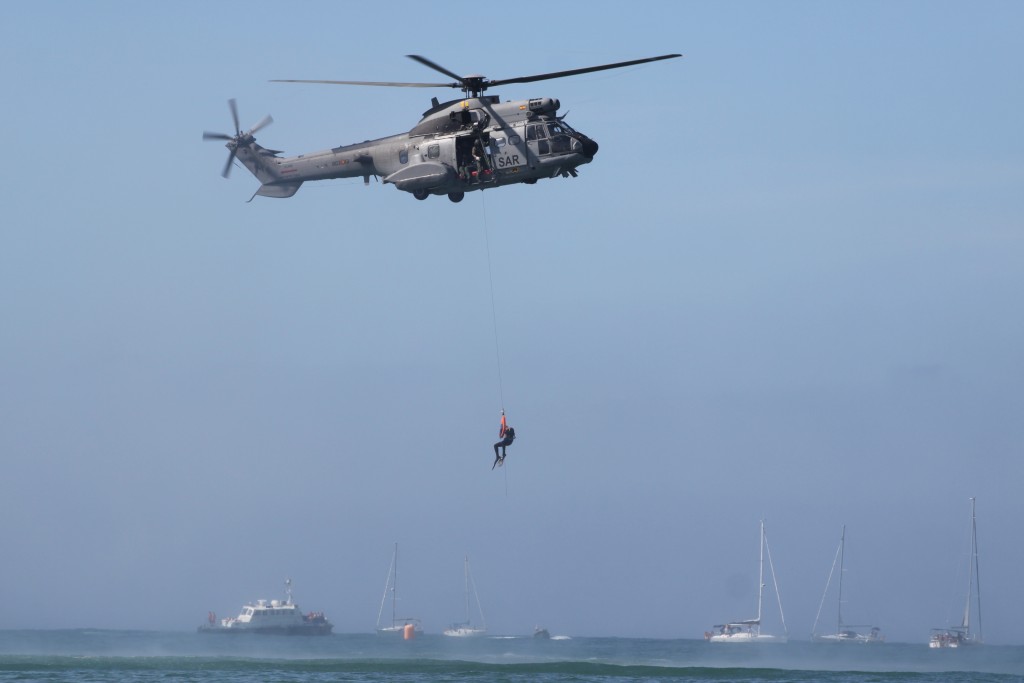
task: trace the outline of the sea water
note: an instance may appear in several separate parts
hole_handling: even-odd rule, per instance
[[[869,645],[792,642],[785,644],[716,644],[697,640],[561,637],[544,640],[530,636],[459,639],[427,634],[410,641],[371,634],[339,634],[322,637],[298,637],[126,631],[59,630],[51,631],[0,631],[0,681],[122,682],[240,682],[403,681],[428,683],[457,681],[555,683],[587,681],[631,682],[810,681],[829,683],[856,683],[1024,681],[1024,647],[987,645],[957,650],[930,650],[926,643]]]

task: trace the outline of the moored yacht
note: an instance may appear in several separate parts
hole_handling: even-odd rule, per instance
[[[395,542],[393,558],[389,572],[377,619],[376,632],[380,635],[399,635],[407,639],[424,634],[420,619],[413,617],[397,617],[397,572],[398,546]],[[390,594],[392,610],[390,625],[382,621],[385,605]]]
[[[757,615],[755,619],[740,620],[716,625],[714,631],[704,632],[705,639],[710,642],[721,642],[744,643],[750,642],[763,643],[786,643],[788,634],[780,635],[761,633],[763,591],[765,587],[764,578],[764,561],[766,550],[779,611],[779,615],[784,633],[786,629],[778,585],[765,532],[765,524],[763,519],[760,526],[760,544]]]
[[[877,644],[884,643],[885,638],[878,626],[857,626],[846,624],[843,619],[842,609],[844,604],[843,595],[843,581],[845,570],[845,534],[846,526],[843,524],[841,539],[832,565],[812,632],[812,641],[822,643],[844,643]],[[818,625],[832,579],[838,565],[837,620],[835,633],[819,633]]]
[[[470,637],[477,637],[485,635],[487,631],[486,624],[476,587],[471,575],[467,556],[465,560],[465,611],[466,617],[465,621],[453,624],[442,632],[444,636],[465,638]],[[473,625],[470,618],[470,589],[471,585],[480,617],[480,625]]]
[[[978,549],[976,529],[976,499],[971,497],[971,523],[970,556],[968,567],[968,583],[964,611],[960,625],[946,628],[932,629],[929,640],[929,647],[933,649],[956,648],[982,644],[980,584],[978,560]],[[977,618],[972,630],[972,611]]]
[[[292,599],[291,588],[291,579],[286,579],[286,597],[285,601],[260,599],[254,604],[248,604],[243,607],[239,616],[217,620],[214,612],[209,614],[209,623],[202,625],[197,629],[201,633],[252,633],[266,635],[329,635],[334,627],[321,612],[311,612],[304,615]]]

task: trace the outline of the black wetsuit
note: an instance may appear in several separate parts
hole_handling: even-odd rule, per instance
[[[515,433],[513,428],[509,426],[505,428],[502,440],[494,444],[495,460],[492,469],[500,462],[504,460],[506,453],[506,447],[512,444],[515,438]],[[501,448],[501,452],[499,456],[499,446]]]

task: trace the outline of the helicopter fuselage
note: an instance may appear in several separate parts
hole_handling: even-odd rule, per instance
[[[497,96],[481,96],[441,103],[434,99],[432,108],[425,112],[419,123],[409,132],[369,141],[291,157],[259,146],[251,136],[226,143],[239,159],[262,183],[256,195],[281,198],[293,196],[303,182],[338,178],[363,177],[366,183],[372,175],[422,200],[431,195],[448,195],[452,201],[460,201],[466,192],[519,183],[534,183],[537,179],[576,176],[576,168],[591,161],[599,148],[596,142],[568,126],[556,116],[560,102],[552,98],[500,102]]]

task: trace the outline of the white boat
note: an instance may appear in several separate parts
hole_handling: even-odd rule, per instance
[[[971,532],[967,595],[962,619],[960,625],[947,628],[932,629],[929,641],[929,647],[934,649],[945,648],[957,648],[965,646],[978,645],[982,643],[980,588],[980,581],[978,567],[978,554],[976,532],[975,498],[971,497]],[[976,630],[972,633],[971,626],[972,612],[976,606],[977,623]]]
[[[841,539],[829,575],[812,632],[812,641],[826,643],[849,643],[872,644],[884,642],[884,637],[877,626],[859,626],[844,624],[842,615],[843,595],[842,590],[843,586],[845,545],[845,525],[843,525]],[[818,625],[822,611],[837,564],[839,565],[837,608],[837,627],[834,633],[818,634]],[[865,633],[862,629],[869,629]]]
[[[765,522],[761,519],[760,536],[758,597],[757,615],[755,619],[740,620],[714,626],[715,631],[705,632],[705,639],[711,642],[721,642],[744,643],[754,642],[763,643],[785,643],[788,638],[777,582],[765,532]],[[785,635],[780,636],[761,633],[762,608],[763,590],[765,586],[763,574],[764,559],[766,552],[768,557],[775,595],[778,603],[781,622]]]
[[[466,617],[465,621],[453,624],[443,631],[443,635],[451,637],[477,637],[486,634],[486,624],[477,592],[476,587],[471,575],[467,556],[464,563],[465,583],[465,611]],[[473,626],[470,617],[470,589],[471,585],[480,618],[480,626]]]
[[[423,631],[419,618],[397,616],[397,568],[398,546],[395,542],[393,557],[388,574],[376,625],[376,632],[381,635],[397,635],[409,638],[407,626],[412,626],[412,636],[422,635]],[[381,624],[385,605],[390,594],[391,600],[391,625]]]
[[[211,612],[208,618],[209,623],[198,627],[200,633],[219,633],[232,634],[251,633],[265,635],[329,635],[334,627],[320,611],[303,614],[298,606],[292,601],[291,580],[286,579],[286,596],[285,601],[260,599],[254,604],[244,605],[238,617],[225,618],[218,621],[215,614]]]

